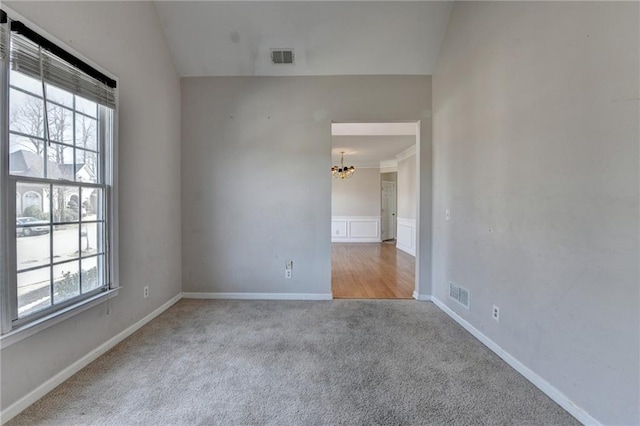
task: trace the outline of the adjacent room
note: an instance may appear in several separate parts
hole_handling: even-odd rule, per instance
[[[372,424],[640,425],[640,2],[346,1],[17,1],[2,1],[0,8],[0,423],[9,425]]]
[[[332,169],[331,230],[332,252],[332,294],[334,298],[399,299],[409,299],[413,297],[416,279],[415,259],[416,255],[417,172],[418,168],[416,151],[418,123],[409,122],[391,123],[332,123]]]

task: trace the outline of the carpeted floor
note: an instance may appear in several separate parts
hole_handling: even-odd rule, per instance
[[[411,301],[384,301],[338,300],[322,302],[283,301],[226,301],[182,300],[171,308],[8,423],[12,426],[49,424],[64,425],[358,425],[493,424],[526,425],[579,424],[576,420],[430,303]]]

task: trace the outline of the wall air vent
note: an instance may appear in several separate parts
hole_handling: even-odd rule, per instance
[[[449,297],[455,299],[455,300],[459,300],[459,288],[455,286],[453,282],[450,282],[449,285]]]
[[[453,282],[449,282],[449,297],[457,301],[462,305],[467,308],[469,308],[469,291],[462,287],[456,286]]]
[[[293,65],[295,57],[293,49],[287,49],[279,48],[277,49],[271,49],[270,54],[271,52],[271,58],[272,64],[277,65]]]
[[[469,291],[461,287],[459,289],[459,297],[458,301],[464,306],[469,309]]]

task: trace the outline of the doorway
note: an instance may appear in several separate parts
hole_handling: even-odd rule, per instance
[[[381,182],[381,236],[383,242],[394,241],[396,236],[396,186],[397,172],[390,172],[388,173],[381,173],[381,178],[383,179]],[[384,180],[385,179],[393,179],[393,181],[389,180]]]
[[[332,292],[334,298],[408,299],[417,294],[416,248],[418,200],[418,164],[419,122],[400,123],[332,123],[332,164],[333,168],[331,229],[332,237]]]

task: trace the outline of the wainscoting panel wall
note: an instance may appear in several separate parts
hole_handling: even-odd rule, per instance
[[[401,250],[415,257],[416,255],[416,219],[401,218],[397,218],[397,242],[396,247]]]
[[[332,242],[381,242],[380,227],[380,216],[333,216],[331,230],[332,234],[331,239]]]

